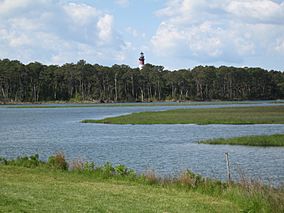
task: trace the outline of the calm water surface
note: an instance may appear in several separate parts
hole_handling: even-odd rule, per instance
[[[38,153],[43,160],[58,151],[63,151],[70,161],[78,159],[92,161],[102,164],[108,161],[114,164],[122,163],[140,172],[152,169],[161,175],[176,175],[186,169],[214,178],[224,179],[226,175],[224,153],[229,152],[233,170],[233,176],[237,177],[238,168],[244,171],[248,176],[262,179],[276,184],[284,182],[284,148],[270,148],[220,145],[216,146],[197,144],[200,140],[223,137],[231,137],[247,135],[254,135],[284,133],[284,125],[122,125],[88,124],[79,123],[84,119],[97,119],[135,112],[173,109],[181,107],[186,108],[190,106],[137,106],[133,107],[105,107],[83,108],[60,108],[24,109],[0,108],[0,156],[8,158],[14,158],[18,156]],[[191,106],[196,108],[205,107],[221,107],[217,105],[212,106]]]

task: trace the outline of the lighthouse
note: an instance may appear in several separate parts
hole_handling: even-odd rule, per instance
[[[143,52],[140,53],[139,64],[139,69],[142,70],[144,66],[145,59],[144,54]]]

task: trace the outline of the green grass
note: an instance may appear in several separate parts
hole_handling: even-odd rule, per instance
[[[147,112],[133,113],[133,114],[116,117],[108,118],[101,120],[83,120],[82,123],[95,123],[118,124],[203,124],[201,125],[208,124],[284,124],[284,106],[267,106],[263,107],[234,107],[218,108],[196,109],[181,109],[165,111],[153,112]]]
[[[244,181],[238,184],[234,183],[226,184],[219,181],[207,179],[188,171],[181,174],[178,178],[172,179],[167,179],[157,178],[153,172],[147,173],[144,175],[137,175],[122,165],[114,167],[108,163],[102,166],[95,166],[95,164],[86,162],[76,162],[67,170],[65,158],[63,154],[58,154],[49,158],[48,162],[39,161],[38,155],[27,157],[23,157],[12,160],[7,160],[0,157],[0,212],[244,212],[284,212],[284,194],[282,189],[277,189],[268,187],[261,184],[248,181]]]
[[[284,146],[284,134],[274,134],[276,135],[271,135],[267,136],[263,135],[259,136],[248,136],[232,138],[225,139],[223,138],[209,140],[205,141],[201,141],[200,143],[207,144],[221,144],[238,145],[257,146]]]
[[[7,166],[0,166],[1,181],[0,182],[0,212],[98,212],[240,212],[240,207],[232,202],[222,198],[205,195],[196,192],[143,184],[139,184],[134,182],[111,180],[99,180],[89,176],[73,173],[35,169],[31,169]]]
[[[94,176],[72,172],[49,170],[41,168],[34,168],[34,169],[11,166],[0,166],[0,212],[239,212],[242,210],[245,212],[281,212],[281,202],[271,205],[268,199],[262,197],[262,193],[253,193],[234,186],[223,191],[216,195],[212,195],[186,188],[182,188],[174,185],[153,185],[142,183],[136,181],[113,179],[99,179]],[[280,198],[284,194],[272,192]]]

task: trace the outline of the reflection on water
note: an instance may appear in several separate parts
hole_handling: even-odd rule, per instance
[[[80,120],[93,118],[98,119],[109,116],[114,116],[134,112],[173,109],[179,106],[165,106],[147,107],[138,106],[134,107],[107,107],[85,108],[60,108],[38,109],[14,109],[0,108],[0,156],[12,158],[22,155],[28,155],[38,153],[45,161],[48,156],[58,151],[63,151],[69,160],[77,159],[93,161],[100,164],[108,161],[115,164],[121,163],[140,172],[153,168],[159,175],[175,175],[188,168],[205,176],[224,179],[226,175],[224,153],[229,152],[235,176],[237,167],[243,169],[245,173],[252,177],[257,177],[277,183],[284,182],[284,148],[269,148],[222,145],[217,146],[197,144],[198,141],[212,138],[267,134],[284,133],[284,125],[165,125],[121,125],[87,124],[80,123]],[[210,107],[208,106],[193,106],[197,107]]]

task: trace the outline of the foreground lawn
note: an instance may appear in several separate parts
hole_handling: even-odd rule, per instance
[[[266,107],[232,107],[224,108],[192,109],[181,109],[165,111],[155,112],[145,112],[135,113],[128,115],[110,118],[108,118],[101,120],[83,120],[82,123],[97,123],[120,124],[284,124],[284,106],[268,106]]]
[[[10,160],[0,157],[0,212],[245,212],[284,212],[284,192],[282,188],[275,188],[266,186],[259,182],[255,182],[248,179],[243,179],[238,183],[231,182],[226,183],[216,180],[205,178],[188,170],[175,178],[159,178],[152,172],[144,174],[137,174],[123,165],[113,166],[109,163],[99,166],[92,162],[84,162],[78,161],[68,164],[63,153],[59,153],[49,157],[47,162],[41,161],[38,155],[25,156]]]
[[[228,200],[215,196],[210,196],[191,191],[183,190],[173,187],[165,187],[138,183],[134,181],[112,180],[97,179],[91,176],[75,173],[60,171],[51,171],[41,168],[32,169],[13,166],[0,166],[0,212],[240,212],[240,206]]]
[[[248,136],[232,138],[224,139],[222,138],[209,140],[205,141],[201,141],[200,143],[207,144],[221,144],[238,145],[257,146],[284,146],[284,134],[274,134],[276,135],[264,136]]]

